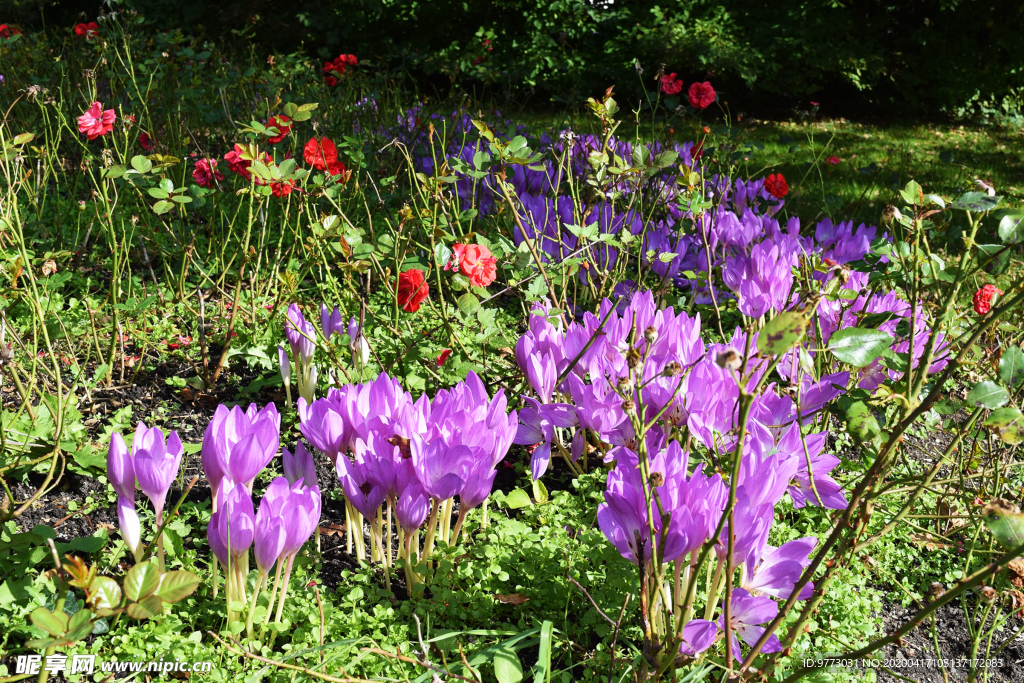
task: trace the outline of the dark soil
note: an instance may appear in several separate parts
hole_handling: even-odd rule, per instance
[[[903,638],[902,645],[893,644],[875,655],[890,671],[878,670],[878,683],[891,683],[908,679],[921,683],[938,683],[968,681],[970,676],[971,638],[966,626],[964,613],[959,601],[954,601],[936,611],[936,628],[942,658],[946,661],[948,679],[944,679],[942,668],[935,662],[939,657],[935,648],[931,623],[928,619]],[[1024,683],[1024,637],[1018,636],[1000,653],[994,654],[1023,623],[1014,616],[993,639],[989,660],[995,660],[995,664],[986,670],[978,669],[976,673],[978,681],[988,680],[994,683]],[[905,608],[895,603],[886,603],[882,616],[885,633],[892,633],[914,616],[918,608]],[[978,660],[985,660],[985,640],[979,649]]]

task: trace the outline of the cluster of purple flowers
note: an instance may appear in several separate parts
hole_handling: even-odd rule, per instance
[[[571,464],[591,451],[614,463],[597,517],[601,529],[622,556],[648,573],[674,562],[677,579],[667,605],[682,608],[686,593],[678,577],[696,564],[699,550],[722,528],[714,545],[720,578],[731,533],[736,567],[742,567],[742,582],[731,591],[730,632],[752,644],[761,634],[760,625],[774,617],[778,607],[768,596],[788,598],[817,541],[807,537],[776,548],[767,544],[776,506],[787,493],[797,508],[808,503],[840,510],[848,504],[840,486],[830,475],[840,459],[826,452],[826,432],[805,434],[802,428],[810,416],[841,393],[849,377],[827,377],[804,388],[801,406],[776,384],[762,381],[771,364],[758,353],[756,334],[749,340],[738,330],[729,344],[704,346],[699,319],[658,306],[652,293],[644,290],[619,310],[611,300],[564,328],[542,305],[534,306],[527,331],[517,343],[516,358],[538,398],[526,397],[515,442],[533,447],[532,469],[535,479],[543,474],[555,449]],[[747,392],[765,386],[754,398],[745,425],[733,516],[734,530],[723,522],[730,486],[705,463],[729,458],[738,446],[741,366],[746,368]],[[703,620],[688,620],[682,632],[682,654],[695,654],[711,646],[724,623],[708,621],[714,610],[710,605]],[[699,452],[705,460],[690,468],[691,457]],[[779,643],[772,638],[766,651]],[[572,444],[563,446],[563,434]]]
[[[833,280],[840,280],[834,294],[823,299],[814,314],[805,349],[812,357],[826,347],[832,334],[878,312],[891,314],[884,324],[871,326],[893,335],[892,353],[911,355],[911,367],[917,367],[929,342],[928,317],[894,293],[868,291],[868,275],[849,268],[870,254],[875,240],[890,238],[875,227],[824,219],[802,234],[799,217],[789,218],[783,226],[776,217],[785,202],[769,193],[764,178],[745,180],[712,175],[697,184],[698,193],[713,206],[694,214],[685,207],[691,171],[701,170],[704,146],[690,142],[668,146],[655,142],[640,146],[626,141],[594,135],[578,135],[569,130],[553,138],[545,134],[531,144],[548,158],[545,167],[514,165],[507,169],[507,177],[516,193],[523,225],[512,228],[515,244],[534,239],[542,257],[556,263],[572,258],[588,265],[579,271],[582,280],[615,267],[620,260],[619,248],[602,241],[601,236],[631,235],[639,244],[639,272],[651,271],[663,283],[691,293],[695,304],[722,304],[732,299],[743,316],[757,320],[803,305],[819,292],[802,291],[796,272],[820,269],[814,276],[822,289]],[[446,159],[456,175],[455,189],[463,208],[475,208],[482,214],[493,213],[499,192],[491,175],[475,171],[477,155],[488,148],[473,133],[472,119],[463,112],[429,117],[421,111],[410,111],[393,132],[408,139],[420,171],[433,172],[436,159]],[[658,165],[638,179],[635,174],[607,175],[596,192],[583,193],[579,188],[594,177],[594,158],[625,160],[628,164],[668,153],[676,163]],[[858,370],[857,386],[874,391],[886,377],[897,379],[903,374],[875,360],[866,368]],[[424,119],[447,130],[442,149],[430,149]],[[929,372],[940,371],[946,362],[945,340],[939,338]],[[509,137],[527,132],[506,123]],[[910,327],[914,327],[914,349],[910,349]],[[586,241],[579,236],[584,228],[592,234]],[[630,282],[622,282],[619,289],[628,291]]]
[[[280,448],[280,416],[272,402],[261,409],[253,403],[245,410],[238,406],[231,409],[219,405],[205,432],[202,447],[202,464],[213,495],[213,511],[207,530],[208,541],[215,556],[226,568],[226,598],[229,606],[235,601],[250,604],[247,626],[251,637],[253,616],[259,592],[274,566],[278,567],[276,580],[268,611],[268,618],[285,565],[284,582],[277,613],[280,617],[295,556],[318,527],[321,511],[321,498],[312,457],[299,441],[293,454],[283,449],[283,465],[285,476],[275,478],[268,487],[257,509],[253,505],[252,491],[255,478],[276,456]],[[245,598],[251,548],[257,564],[258,576],[251,602]],[[235,617],[229,607],[229,619]]]
[[[388,507],[387,521],[393,513],[404,542],[407,576],[413,584],[418,579],[411,571],[411,554],[419,552],[418,530],[426,524],[424,557],[429,559],[437,533],[443,541],[454,543],[469,510],[481,505],[490,494],[498,463],[504,458],[516,433],[518,418],[515,411],[508,413],[503,390],[491,398],[479,377],[471,372],[466,380],[449,389],[439,391],[431,400],[425,395],[416,400],[385,372],[370,382],[329,389],[327,396],[309,403],[301,398],[298,403],[301,432],[315,448],[326,454],[335,466],[348,503],[361,517],[371,521],[372,556],[391,566],[390,530],[385,528],[384,506]],[[459,513],[454,533],[450,527],[454,496],[459,496]],[[361,535],[356,550],[361,550]]]

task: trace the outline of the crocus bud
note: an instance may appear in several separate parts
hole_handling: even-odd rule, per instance
[[[359,333],[355,346],[355,354],[361,366],[365,366],[369,359],[370,355],[370,348],[367,341],[363,335]]]
[[[132,460],[121,434],[114,432],[109,447],[107,461],[107,476],[119,497],[134,501],[135,485],[135,474]]]
[[[119,495],[117,503],[117,511],[121,535],[137,562],[140,558],[141,544],[141,525],[133,500]]]
[[[351,317],[348,323],[347,328],[347,332],[350,340],[350,344],[354,344],[357,337],[359,333],[359,326],[357,321],[355,317]]]
[[[289,385],[291,376],[291,363],[287,353],[283,346],[279,345],[278,350],[278,354],[280,374],[285,385]]]
[[[310,363],[315,350],[315,331],[312,325],[305,320],[297,304],[292,303],[287,310],[286,316],[285,333],[297,362],[301,359],[301,363]]]
[[[322,304],[321,311],[321,325],[324,338],[328,339],[334,334],[341,334],[341,314],[338,305],[334,307],[333,312],[330,312],[325,304]]]

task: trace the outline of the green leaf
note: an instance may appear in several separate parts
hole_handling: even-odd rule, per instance
[[[859,443],[873,443],[880,436],[881,428],[869,404],[863,401],[853,401],[846,409],[847,428],[852,437]]]
[[[523,678],[523,671],[522,666],[515,652],[510,648],[501,648],[495,652],[494,658],[494,662],[495,675],[498,683],[519,683]]]
[[[163,200],[158,202],[154,205],[153,209],[156,214],[161,215],[168,212],[175,206],[173,202]]]
[[[547,620],[542,623],[540,635],[538,658],[534,666],[534,683],[547,683],[550,679],[552,652],[553,630],[553,622]]]
[[[153,165],[151,161],[146,157],[142,155],[136,155],[131,160],[132,167],[141,174],[147,173],[152,169]]]
[[[1015,244],[1024,239],[1024,211],[1015,210],[1013,211],[1008,211],[1001,217],[998,228],[998,233],[1000,238],[1004,243],[1011,244]]]
[[[976,384],[967,395],[967,400],[970,405],[991,409],[999,408],[1007,403],[1009,399],[1009,395],[1005,388],[991,381],[984,381]]]
[[[542,504],[548,502],[549,498],[549,493],[546,487],[541,480],[538,479],[532,482],[534,497],[538,504]]]
[[[1018,408],[1012,406],[994,410],[984,424],[1004,442],[1013,445],[1020,444],[1024,439],[1024,416]]]
[[[140,620],[150,619],[162,613],[163,609],[163,603],[159,597],[155,595],[150,595],[142,600],[141,602],[128,604],[127,612],[130,617]]]
[[[27,132],[16,135],[13,139],[11,143],[13,146],[17,146],[25,144],[33,140],[35,136],[34,133]]]
[[[987,193],[981,192],[968,192],[957,199],[951,204],[951,208],[961,210],[973,212],[985,212],[994,209],[1000,201],[1000,197],[990,197]]]
[[[121,165],[116,165],[103,169],[101,177],[113,179],[122,177],[127,170],[125,166]]]
[[[124,593],[131,601],[138,601],[152,594],[158,587],[160,583],[160,575],[155,565],[150,562],[143,562],[133,566],[127,574],[124,580]]]
[[[907,183],[904,189],[900,191],[902,197],[908,204],[917,205],[921,203],[924,197],[922,188],[916,181],[912,180]]]
[[[999,375],[1001,380],[1009,387],[1014,388],[1024,379],[1024,354],[1018,346],[1012,346],[1004,351],[999,361]]]
[[[758,346],[763,350],[773,355],[783,354],[798,344],[803,338],[808,324],[808,320],[805,314],[794,311],[786,311],[778,314],[765,324],[758,338]]]
[[[99,576],[94,578],[90,585],[89,589],[90,603],[98,612],[102,610],[111,610],[117,608],[120,604],[122,596],[121,588],[115,580],[109,577]]]
[[[159,586],[154,593],[164,601],[171,603],[178,602],[193,593],[199,585],[200,581],[196,575],[188,571],[173,571],[164,574],[160,579]]]
[[[167,191],[158,187],[148,188],[147,192],[152,198],[159,199],[168,199],[170,195]]]
[[[69,623],[69,617],[63,612],[55,613],[44,607],[39,607],[31,613],[30,618],[33,625],[52,636],[57,637],[62,636],[67,632]]]
[[[839,361],[858,367],[864,367],[870,364],[893,344],[893,339],[888,333],[881,330],[875,330],[856,327],[839,330],[830,337],[828,348]]]
[[[523,489],[514,489],[508,493],[505,499],[505,506],[511,509],[518,509],[530,506],[532,502],[528,494]]]
[[[480,307],[480,303],[476,296],[468,292],[458,298],[457,305],[462,312],[468,314],[475,312]]]
[[[1024,515],[1007,506],[1000,501],[994,501],[983,508],[984,522],[999,543],[1008,548],[1014,548],[1024,544]]]

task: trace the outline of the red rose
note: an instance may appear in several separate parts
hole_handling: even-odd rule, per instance
[[[421,302],[428,297],[429,289],[423,271],[419,269],[411,269],[399,274],[397,289],[397,301],[401,308],[407,312],[413,313],[419,310]]]
[[[694,144],[690,149],[691,165],[697,163],[701,158],[703,154],[703,139]]]
[[[837,165],[841,163],[841,159],[835,155],[831,155],[826,158],[826,163],[830,165]]]
[[[268,137],[268,141],[272,144],[280,143],[289,133],[292,127],[291,121],[289,117],[282,115],[269,117],[268,128],[275,128],[280,132],[275,136]]]
[[[291,193],[294,188],[294,183],[290,180],[279,182],[274,182],[270,184],[272,196],[277,197],[282,197]]]
[[[715,101],[716,95],[715,91],[709,82],[695,83],[691,85],[688,91],[688,96],[689,102],[695,109],[705,109]]]
[[[14,35],[21,35],[21,30],[14,26],[6,24],[0,24],[0,38],[8,39]]]
[[[99,34],[99,25],[95,22],[90,22],[86,23],[78,23],[73,29],[76,36],[80,37],[84,37],[88,39]]]
[[[78,128],[81,133],[86,135],[88,140],[93,140],[98,137],[105,135],[113,130],[113,124],[116,119],[116,114],[114,110],[103,110],[101,102],[93,102],[89,109],[78,118]]]
[[[345,164],[339,161],[333,161],[328,164],[327,173],[332,176],[340,176],[336,182],[339,183],[346,183],[350,175],[347,171]]]
[[[789,191],[789,187],[783,175],[780,173],[776,174],[770,174],[764,182],[764,189],[772,196],[779,199],[783,198]]]
[[[992,284],[986,284],[975,293],[973,297],[973,304],[975,312],[979,315],[986,315],[991,309],[991,302],[994,296],[1003,294],[1004,293]]]
[[[439,368],[443,366],[451,354],[451,349],[445,349],[436,357],[436,366]]]
[[[152,150],[155,142],[155,138],[151,137],[148,133],[142,132],[139,136],[139,143],[143,150],[148,152]]]
[[[324,82],[327,86],[332,87],[336,85],[338,81],[336,77],[330,76],[325,76]]]
[[[303,153],[306,163],[321,171],[326,171],[329,165],[337,161],[338,155],[336,146],[330,138],[322,138],[318,140],[311,137],[304,147]]]
[[[455,251],[461,273],[468,277],[472,285],[478,287],[485,287],[492,283],[496,276],[496,259],[487,248],[479,245],[455,245]]]
[[[682,91],[683,85],[682,80],[678,79],[676,73],[664,74],[661,79],[661,89],[664,94],[669,95],[677,95]]]
[[[215,188],[216,182],[224,180],[224,175],[216,168],[218,163],[216,160],[203,158],[196,162],[196,167],[193,172],[193,178],[200,187],[209,188]]]
[[[235,143],[234,149],[226,154],[224,158],[227,161],[229,170],[233,172],[241,175],[248,180],[250,176],[248,169],[252,161],[241,158],[241,154],[245,149],[240,145]]]

